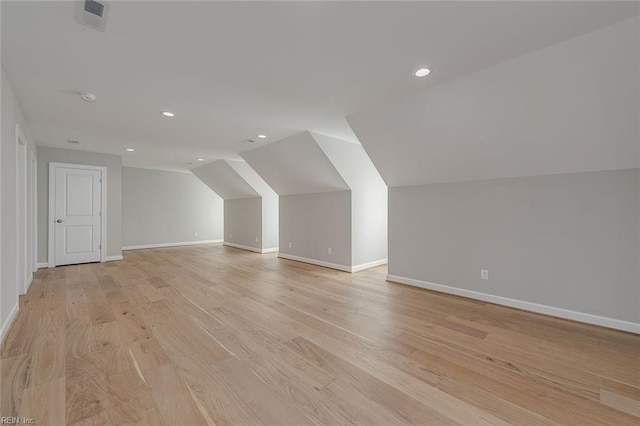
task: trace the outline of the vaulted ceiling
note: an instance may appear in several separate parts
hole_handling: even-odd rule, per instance
[[[383,101],[449,80],[637,14],[635,2],[174,2],[111,2],[105,33],[77,24],[74,19],[75,2],[2,2],[2,62],[38,144],[124,155],[124,165],[184,170],[198,164],[195,159],[239,159],[240,152],[308,130],[353,142],[358,142],[345,117],[371,108]],[[411,73],[418,65],[428,65],[433,71],[429,78],[418,80]],[[85,103],[76,94],[85,90],[98,96],[94,103]],[[174,118],[164,118],[159,112],[167,110],[177,113]],[[241,143],[260,134],[268,136],[253,143]],[[66,142],[71,139],[82,143],[75,148]]]
[[[306,131],[276,142],[242,153],[244,159],[271,187],[279,195],[302,194],[350,190],[350,188],[335,166],[310,132]],[[345,140],[341,142],[348,144]]]
[[[192,169],[191,172],[201,180],[222,198],[225,200],[258,197],[261,195],[240,176],[226,160],[218,160],[211,163]]]

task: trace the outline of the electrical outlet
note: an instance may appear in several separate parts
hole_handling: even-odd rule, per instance
[[[256,237],[255,240],[256,243],[259,242],[259,237]]]
[[[196,231],[194,234],[194,237],[198,238],[196,237],[198,237],[198,233]]]
[[[489,280],[489,271],[484,269],[482,270],[481,271],[481,279],[484,280]]]
[[[288,242],[288,248],[292,248],[292,243],[290,242]]]
[[[229,233],[229,237],[231,240],[232,236],[232,233]]]
[[[331,255],[332,253],[332,248],[328,248],[328,254]]]

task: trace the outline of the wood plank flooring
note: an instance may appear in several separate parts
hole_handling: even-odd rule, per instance
[[[640,336],[619,332],[386,282],[386,267],[350,274],[221,246],[204,245],[124,252],[125,261],[40,269],[0,350],[0,415],[32,418],[39,424],[101,425],[112,424],[187,425],[253,425],[351,424],[372,425],[595,424],[640,425]]]

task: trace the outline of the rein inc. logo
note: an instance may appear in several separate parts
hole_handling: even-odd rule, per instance
[[[18,425],[21,424],[34,424],[36,423],[34,419],[33,418],[23,417],[15,417],[1,416],[0,419],[0,424]]]

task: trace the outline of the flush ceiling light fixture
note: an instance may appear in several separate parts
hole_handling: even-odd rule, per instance
[[[172,112],[168,111],[163,111],[162,114],[163,115],[167,117],[173,117],[176,115]]]
[[[134,152],[136,150],[132,148],[126,148],[126,151],[130,152]]]
[[[267,137],[267,136],[263,134],[261,134],[257,136],[259,137],[257,138],[264,139]]]
[[[424,77],[430,74],[430,69],[423,67],[421,68],[420,68],[415,71],[414,72],[414,76],[419,77],[419,78]]]

